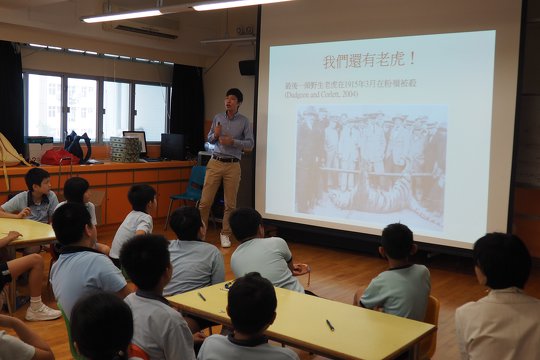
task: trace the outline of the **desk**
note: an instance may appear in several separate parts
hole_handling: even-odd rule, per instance
[[[415,356],[418,342],[423,338],[435,330],[436,326],[317,297],[311,296],[280,288],[275,288],[278,301],[276,321],[265,333],[270,339],[331,358],[340,359],[390,359],[411,348],[411,358]],[[224,282],[205,288],[169,297],[170,302],[177,305],[183,312],[202,317],[226,325],[231,325],[230,320],[225,311],[227,303],[227,292],[224,288]],[[326,322],[327,318],[336,330],[332,332]],[[198,296],[199,291],[207,301]]]
[[[23,235],[21,237],[13,241],[6,247],[8,259],[14,259],[16,255],[14,249],[32,246],[49,244],[55,239],[55,235],[51,225],[27,219],[16,219],[0,218],[0,237],[6,236],[9,231],[17,231]],[[14,278],[11,285],[10,284],[9,293],[10,302],[14,308],[16,302],[16,281]]]

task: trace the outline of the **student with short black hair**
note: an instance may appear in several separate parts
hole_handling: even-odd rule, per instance
[[[293,264],[292,254],[285,240],[278,237],[274,237],[264,238],[264,229],[261,216],[255,209],[249,208],[239,208],[232,212],[229,220],[232,231],[237,240],[241,243],[234,252],[231,257],[231,268],[236,277],[240,277],[250,272],[258,272],[264,277],[271,281],[275,286],[299,292],[305,292],[303,287],[295,276],[301,274],[301,268],[297,265]]]
[[[380,255],[388,260],[389,269],[376,276],[364,291],[360,290],[355,294],[354,304],[367,308],[381,310],[386,313],[421,321],[424,319],[431,287],[429,270],[425,266],[409,263],[409,255],[416,253],[417,247],[413,240],[413,233],[405,224],[395,223],[389,225],[383,230],[379,250]],[[358,300],[360,293],[362,297]]]
[[[134,334],[132,342],[148,354],[151,359],[194,359],[195,355],[193,345],[195,340],[200,341],[202,336],[198,333],[194,336],[181,314],[170,306],[168,301],[162,296],[165,285],[169,282],[172,275],[172,267],[168,247],[170,242],[160,235],[138,235],[124,243],[120,252],[120,259],[122,267],[138,289],[135,293],[129,295],[125,300],[133,312],[134,324]]]
[[[114,293],[122,299],[131,291],[119,269],[115,266],[107,256],[94,249],[97,238],[97,231],[85,206],[78,203],[67,203],[54,212],[52,226],[56,236],[62,247],[58,260],[51,267],[51,281],[55,298],[62,307],[69,318],[73,307],[80,298],[86,295],[100,290]]]
[[[473,258],[475,266],[475,272],[479,283],[489,288],[488,295],[475,302],[470,302],[459,307],[455,314],[456,328],[459,346],[462,359],[537,359],[539,354],[538,345],[540,341],[540,300],[527,295],[523,290],[530,274],[532,261],[527,248],[520,238],[512,234],[496,233],[489,233],[477,240],[473,249]]]
[[[70,323],[71,327],[71,335],[73,343],[79,354],[90,360],[128,360],[128,347],[133,336],[133,317],[130,307],[122,300],[113,294],[105,292],[98,292],[80,299],[75,305],[72,310]]]
[[[84,204],[90,214],[92,223],[97,226],[97,221],[95,209],[95,205],[90,200],[90,184],[86,179],[79,177],[70,177],[64,184],[64,196],[66,200],[58,204],[55,210],[67,203],[77,203]],[[108,255],[110,251],[110,247],[104,244],[96,243],[96,249],[106,255]]]
[[[118,229],[113,239],[109,255],[117,267],[120,265],[119,257],[121,249],[124,243],[135,235],[140,235],[151,234],[153,230],[153,220],[150,213],[157,208],[156,191],[152,186],[145,184],[132,185],[128,193],[128,199],[132,207],[132,211],[128,214]]]
[[[169,296],[223,282],[225,278],[223,254],[213,245],[200,240],[204,238],[205,230],[199,211],[196,207],[182,207],[175,210],[172,214],[170,220],[170,227],[175,232],[177,239],[169,241],[169,246],[170,258],[173,268],[173,272],[171,280],[166,286],[164,290],[164,295]]]
[[[51,189],[50,175],[46,170],[39,168],[31,168],[25,175],[25,182],[29,191],[20,192],[0,206],[0,217],[7,218],[25,218],[44,223],[50,223],[54,211],[58,203],[58,199],[55,193]],[[30,246],[23,249],[23,254],[38,253],[41,251],[41,246]]]
[[[274,360],[299,359],[298,355],[290,349],[268,344],[268,340],[264,335],[264,331],[274,322],[276,315],[277,300],[274,287],[270,281],[264,278],[259,273],[253,272],[235,280],[228,293],[228,302],[227,311],[232,323],[234,332],[228,336],[218,335],[212,335],[204,341],[198,355],[198,360],[224,360],[247,359]]]
[[[29,191],[20,192],[5,203],[0,208],[0,217],[15,218],[25,218],[45,223],[49,223],[52,217],[53,212],[58,204],[58,199],[56,195],[51,189],[50,175],[46,170],[36,167],[29,170],[25,175],[25,182]]]

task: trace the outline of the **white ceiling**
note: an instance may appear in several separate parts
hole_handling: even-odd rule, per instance
[[[109,3],[115,9],[124,10],[152,8],[157,5],[155,0],[28,0],[0,0],[0,37],[13,41],[17,39],[17,34],[2,31],[2,24],[17,25],[36,30],[29,35],[19,31],[22,41],[43,43],[43,33],[48,32],[68,35],[73,39],[83,37],[89,40],[123,44],[135,48],[150,49],[158,50],[161,54],[159,60],[168,60],[162,57],[188,56],[195,58],[205,57],[209,59],[220,55],[228,44],[201,45],[200,40],[230,37],[238,37],[237,28],[249,28],[256,29],[257,7],[249,7],[225,10],[202,12],[195,11],[136,20],[153,26],[178,27],[178,39],[173,40],[156,38],[128,33],[105,31],[102,24],[88,24],[80,22],[80,17],[103,13]],[[74,47],[77,41],[60,36],[49,36],[46,44],[64,47],[69,46]],[[197,2],[186,0],[163,0],[163,6]],[[83,50],[99,51],[99,49],[88,48]],[[170,57],[169,61],[179,61]],[[255,46],[251,42],[247,46]]]

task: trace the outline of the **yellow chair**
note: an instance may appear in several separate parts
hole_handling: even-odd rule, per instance
[[[85,360],[85,358],[79,354],[73,343],[72,337],[71,334],[70,321],[67,317],[60,303],[57,303],[58,309],[60,310],[65,323],[68,336],[69,345],[72,356],[75,360]]]
[[[419,359],[423,360],[432,358],[434,354],[436,349],[437,337],[437,328],[433,333],[421,341],[419,347]],[[437,326],[439,317],[440,303],[438,299],[432,295],[429,295],[428,302],[424,322]]]

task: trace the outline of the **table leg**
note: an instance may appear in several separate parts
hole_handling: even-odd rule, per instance
[[[11,316],[16,310],[16,279],[12,277],[12,281],[9,285],[7,295],[8,299],[8,311]],[[6,246],[7,255],[7,259],[8,261],[16,258],[16,249],[10,246]]]

